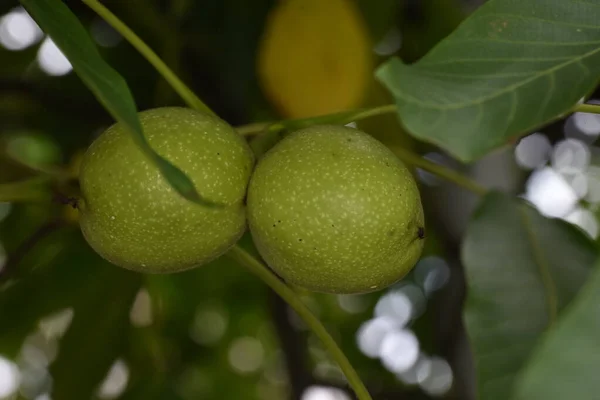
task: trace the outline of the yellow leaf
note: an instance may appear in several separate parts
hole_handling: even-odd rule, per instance
[[[284,116],[290,118],[299,118],[332,113],[341,111],[359,106],[366,91],[372,70],[372,57],[369,33],[358,8],[353,0],[281,0],[271,13],[267,22],[259,50],[258,59],[258,72],[261,86],[266,95]]]

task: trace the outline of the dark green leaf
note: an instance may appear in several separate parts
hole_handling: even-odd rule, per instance
[[[389,89],[397,99],[399,116],[406,127],[416,138],[438,145],[463,161],[470,162],[503,145],[511,138],[524,134],[566,113],[595,86],[600,76],[600,30],[597,25],[600,18],[600,3],[596,1],[558,0],[491,0],[481,7],[452,33],[415,64],[408,66],[395,57],[377,70],[377,76]]]
[[[98,100],[115,119],[129,130],[140,147],[157,166],[173,188],[184,197],[189,200],[205,206],[215,206],[216,204],[200,196],[189,177],[167,160],[154,151],[145,137],[137,113],[135,102],[125,80],[109,65],[103,60],[91,38],[86,30],[76,17],[61,0],[21,0],[23,5],[45,32],[49,35],[70,61],[75,71]]]
[[[600,366],[600,316],[598,312],[600,303],[600,263],[596,263],[594,271],[578,296],[564,312],[554,328],[546,334],[540,347],[535,351],[527,368],[518,382],[516,394],[513,398],[517,400],[542,399],[546,400],[581,399],[592,399],[597,397],[600,392],[600,381],[598,377]],[[564,264],[565,269],[570,265]]]
[[[478,392],[482,400],[504,400],[509,398],[516,377],[527,361],[539,339],[556,321],[563,308],[573,299],[587,278],[598,252],[588,237],[578,229],[562,221],[547,219],[531,207],[510,196],[493,192],[485,197],[470,223],[462,249],[462,256],[467,275],[468,293],[465,309],[465,320],[473,349],[477,373]]]
[[[40,319],[61,309],[72,306],[87,295],[89,285],[93,283],[99,270],[97,264],[89,263],[90,257],[97,257],[84,241],[79,232],[67,231],[58,231],[43,242],[39,243],[23,261],[21,265],[16,266],[20,270],[33,271],[14,282],[0,292],[0,321],[10,321],[9,326],[0,327],[0,353],[12,356],[16,355],[26,335],[32,331]],[[52,256],[48,253],[59,251]],[[68,244],[68,249],[63,248]]]
[[[96,257],[93,262],[99,265],[99,273],[94,279],[94,284],[88,288],[87,297],[74,305],[74,316],[70,327],[60,342],[60,347],[57,359],[49,368],[53,379],[52,397],[59,399],[90,399],[98,389],[100,383],[115,360],[122,355],[127,339],[126,333],[129,327],[129,316],[132,304],[141,282],[141,275],[118,268]]]

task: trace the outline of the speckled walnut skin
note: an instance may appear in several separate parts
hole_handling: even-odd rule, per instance
[[[329,293],[361,293],[379,290],[396,282],[408,273],[420,257],[424,243],[424,217],[419,191],[411,173],[393,153],[381,143],[365,133],[355,129],[339,126],[315,126],[292,133],[273,148],[258,162],[249,184],[247,208],[250,231],[260,253],[271,268],[288,282],[313,291]]]
[[[244,199],[255,158],[245,140],[224,121],[190,109],[169,107],[148,110],[138,114],[146,136],[157,152],[185,172],[192,180],[197,190],[207,199],[227,205],[223,208],[206,208],[186,200],[172,189],[156,167],[140,150],[129,133],[123,130],[120,124],[115,124],[97,138],[87,151],[81,164],[80,179],[82,193],[80,225],[86,240],[102,257],[121,267],[147,273],[165,273],[181,271],[206,263],[222,254],[240,238],[246,228]]]

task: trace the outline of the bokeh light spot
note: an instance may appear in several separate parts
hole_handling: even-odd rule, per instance
[[[350,398],[345,392],[340,389],[330,387],[313,385],[307,388],[302,395],[301,400],[350,400]]]
[[[578,199],[583,198],[587,194],[588,188],[588,181],[587,174],[583,171],[573,167],[565,167],[559,171],[560,174],[565,181],[572,189]]]
[[[24,371],[30,368],[36,369],[39,368],[47,368],[55,359],[58,353],[58,341],[54,338],[47,338],[40,330],[27,336],[21,348],[18,358],[18,362],[20,366]]]
[[[18,390],[21,378],[19,370],[16,365],[6,358],[0,356],[0,398],[7,398],[12,395]]]
[[[140,327],[144,327],[149,326],[153,323],[152,301],[149,292],[145,289],[141,289],[137,294],[130,311],[130,319],[133,326]]]
[[[395,53],[401,48],[402,42],[402,35],[400,30],[396,27],[392,27],[376,45],[373,49],[374,53],[381,56],[386,56],[391,55]]]
[[[229,349],[228,358],[231,365],[234,369],[241,373],[251,373],[257,371],[263,365],[264,359],[264,348],[261,342],[255,338],[251,337],[240,337],[232,343]]]
[[[49,75],[55,76],[59,76],[67,74],[72,70],[72,66],[65,56],[51,39],[47,37],[40,47],[37,58],[41,69]]]
[[[0,202],[0,222],[6,218],[9,215],[12,208],[11,203],[5,202]]]
[[[122,40],[122,36],[113,28],[101,18],[95,18],[92,23],[90,27],[90,31],[91,35],[97,44],[103,47],[109,48],[118,45]]]
[[[48,340],[59,339],[66,333],[72,321],[74,314],[73,308],[66,308],[50,315],[40,320],[38,324],[41,334]]]
[[[418,359],[413,366],[406,370],[402,372],[397,374],[397,378],[401,380],[403,383],[413,385],[423,382],[424,380],[428,378],[431,372],[431,363],[430,359],[421,353]]]
[[[520,140],[515,149],[515,156],[517,164],[526,169],[534,169],[545,164],[549,158],[552,146],[548,138],[544,135],[540,133],[534,133]]]
[[[527,183],[526,191],[524,198],[530,202],[544,215],[550,217],[562,217],[568,214],[574,208],[578,201],[578,197],[572,188],[558,172],[549,167],[545,167],[531,174]]]
[[[430,368],[430,374],[419,384],[424,391],[433,396],[440,396],[446,393],[451,388],[453,381],[453,374],[450,366],[445,360],[438,357],[431,357]]]
[[[575,210],[563,218],[566,221],[578,226],[583,230],[593,239],[597,238],[599,229],[598,221],[594,214],[589,210],[582,208],[576,208]]]
[[[585,170],[589,164],[590,158],[590,151],[587,145],[582,141],[574,139],[565,139],[554,146],[551,158],[553,167],[559,171],[562,169],[570,167],[580,170]]]
[[[593,139],[600,135],[600,115],[591,113],[576,112],[572,116],[575,127],[584,134],[589,136]],[[598,104],[598,101],[593,101],[593,100],[587,103],[594,104]]]
[[[126,387],[129,379],[129,369],[126,363],[122,360],[118,358],[113,364],[109,370],[105,379],[101,384],[98,391],[98,397],[104,399],[111,399],[116,398],[122,394]]]
[[[427,296],[440,289],[447,283],[450,277],[450,269],[447,263],[443,258],[436,256],[429,256],[421,259],[417,264],[414,271],[414,277],[417,284],[419,284]]]
[[[587,182],[587,192],[585,196],[585,200],[593,204],[600,203],[600,167],[591,165],[588,169],[586,174]]]
[[[213,308],[203,308],[197,310],[192,324],[190,328],[190,337],[197,343],[203,345],[212,345],[218,342],[226,332],[228,324],[228,319],[224,310]]]
[[[17,51],[26,49],[39,41],[42,37],[43,33],[37,24],[23,8],[17,7],[5,15],[0,20],[0,45],[9,50]]]
[[[413,366],[419,357],[419,344],[418,340],[412,331],[404,329],[388,333],[384,338],[380,350],[380,357],[383,364],[390,372],[399,373],[404,372]]]
[[[374,313],[376,317],[382,317],[394,320],[397,326],[404,326],[410,319],[413,312],[413,304],[406,294],[398,290],[389,292],[380,298],[375,308]]]
[[[364,296],[359,295],[355,295],[338,295],[337,300],[340,307],[345,311],[349,313],[360,313],[364,311],[368,308],[368,303]]]
[[[378,317],[367,321],[362,324],[357,333],[357,344],[360,350],[367,356],[373,358],[380,357],[382,341],[388,334],[398,328],[396,320],[388,317]]]

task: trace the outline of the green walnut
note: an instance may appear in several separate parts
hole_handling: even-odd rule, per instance
[[[419,191],[411,173],[395,155],[381,143],[362,131],[342,126],[312,126],[292,133],[267,152],[257,165],[250,181],[247,202],[249,228],[257,248],[269,267],[288,282],[312,291],[328,293],[363,293],[378,290],[397,282],[411,270],[421,255],[424,243],[424,217]]]
[[[218,118],[186,108],[166,107],[142,111],[139,116],[145,135],[154,150],[187,174],[200,194],[209,200],[221,204],[221,207],[205,207],[185,199],[170,186],[154,163],[140,149],[128,131],[119,123],[110,127],[95,140],[84,155],[80,169],[80,179],[82,198],[79,203],[81,229],[86,240],[97,253],[114,264],[135,271],[151,273],[166,273],[182,271],[205,263],[221,255],[239,239],[246,227],[244,198],[255,159],[245,140],[230,126]]]

